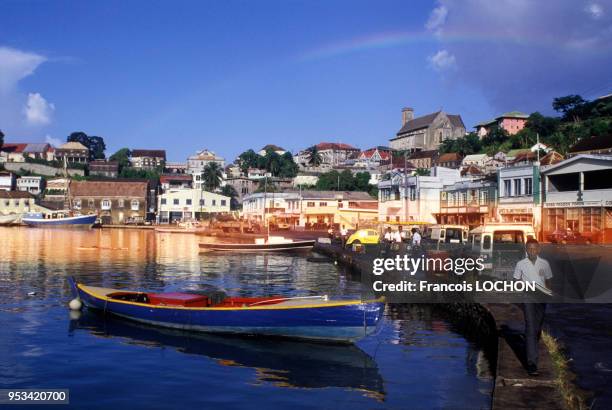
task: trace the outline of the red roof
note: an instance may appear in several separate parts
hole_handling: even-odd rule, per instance
[[[160,178],[160,183],[166,183],[172,181],[192,181],[192,178],[193,179],[191,175],[183,174],[176,174],[174,175],[161,175]]]
[[[372,148],[361,152],[361,157],[365,158],[366,159],[370,159],[374,154],[377,150],[380,156],[383,161],[388,161],[391,157],[390,152],[388,151],[383,150],[379,150],[376,148]]]
[[[351,150],[358,151],[359,149],[352,146],[348,144],[340,143],[320,142],[322,143],[317,144],[316,146],[318,150],[326,150],[330,149],[335,150]]]
[[[26,143],[4,143],[1,148],[0,150],[5,152],[16,153],[22,153],[28,144]]]

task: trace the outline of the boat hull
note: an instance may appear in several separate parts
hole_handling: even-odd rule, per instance
[[[282,243],[254,244],[228,243],[200,243],[199,246],[202,251],[219,252],[231,251],[238,252],[269,252],[292,251],[301,251],[310,249],[314,246],[315,240],[307,240],[305,241],[298,241]]]
[[[22,218],[22,222],[27,225],[34,227],[57,228],[91,228],[96,221],[97,217],[96,215],[86,215],[80,216],[54,219],[34,218]]]
[[[282,337],[344,343],[352,343],[376,331],[384,309],[384,304],[378,301],[363,303],[359,301],[342,301],[323,303],[310,302],[295,306],[270,305],[253,307],[217,308],[195,308],[154,305],[116,300],[104,296],[97,292],[96,288],[80,285],[75,285],[78,296],[86,307],[98,310],[124,318],[155,326],[201,332],[241,334]]]
[[[17,223],[19,216],[19,215],[14,214],[16,215],[0,215],[0,226],[6,226]]]

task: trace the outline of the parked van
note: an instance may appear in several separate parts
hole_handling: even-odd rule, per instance
[[[444,243],[451,244],[463,244],[467,243],[468,239],[469,230],[468,226],[460,225],[433,225],[427,228],[426,238],[433,243],[444,244]]]
[[[485,270],[491,270],[495,271],[495,276],[502,276],[507,279],[513,271],[516,262],[524,257],[524,246],[529,238],[536,238],[536,234],[532,225],[521,223],[489,223],[480,226],[469,232],[469,245],[472,255],[483,258]]]

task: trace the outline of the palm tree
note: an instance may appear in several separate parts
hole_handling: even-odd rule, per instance
[[[205,188],[211,192],[215,190],[220,187],[223,175],[222,170],[219,164],[215,162],[209,162],[203,170],[201,177]]]
[[[308,164],[314,167],[318,167],[323,161],[323,159],[321,155],[318,150],[316,145],[314,145],[308,149],[309,153],[308,158]]]

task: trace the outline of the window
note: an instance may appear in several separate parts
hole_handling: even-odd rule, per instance
[[[80,199],[76,199],[74,202],[73,207],[76,209],[81,209],[81,201]]]
[[[186,199],[186,205],[192,205],[192,199]]]
[[[103,199],[101,202],[101,209],[104,210],[110,210],[111,208],[111,201],[108,199]]]
[[[504,196],[508,197],[512,195],[511,190],[511,180],[504,180]]]
[[[134,199],[134,200],[131,201],[131,210],[135,211],[139,210],[139,200]]]
[[[517,178],[518,179],[514,179],[514,196],[521,196],[522,194],[521,179]]]
[[[533,193],[533,179],[531,178],[526,178],[524,179],[525,185],[525,195],[532,195]]]
[[[166,205],[167,201],[166,198],[161,198],[161,202],[159,202],[163,205]]]
[[[221,201],[221,206],[226,206],[226,200],[221,200],[220,203]]]
[[[411,186],[410,189],[410,199],[411,201],[415,201],[416,199],[416,188],[415,186]]]
[[[313,202],[307,202],[307,207],[314,207],[315,205],[315,203]]]
[[[205,199],[200,199],[199,203],[201,207],[202,206],[205,206]]]
[[[88,202],[88,206],[89,208],[93,208],[94,206],[94,199],[89,199]]]
[[[125,204],[124,203],[124,199],[122,198],[123,199],[119,199],[118,202],[118,207],[120,208],[124,208]]]
[[[321,207],[327,207],[327,202],[320,202],[319,205]]]
[[[179,199],[178,198],[174,198],[176,199],[173,199],[173,205],[179,205],[180,203]]]
[[[488,191],[481,191],[480,194],[480,204],[482,205],[486,205],[488,201]]]
[[[216,206],[216,201],[214,198],[212,201],[212,206]]]
[[[338,201],[338,208],[343,208],[343,203],[342,201]]]

